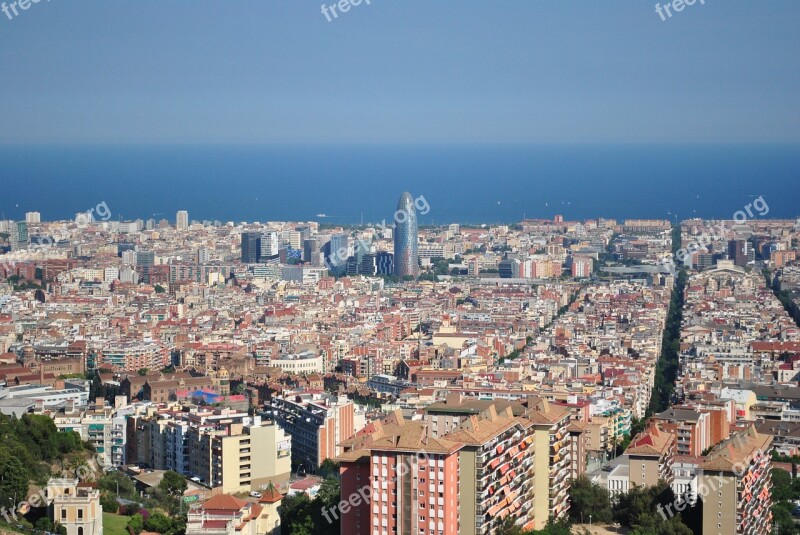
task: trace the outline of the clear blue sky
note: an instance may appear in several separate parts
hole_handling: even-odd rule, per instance
[[[656,13],[654,0],[372,0],[328,23],[320,10],[321,0],[42,0],[11,20],[0,14],[0,143],[103,143],[446,142],[800,142],[800,1],[704,0],[663,22]]]

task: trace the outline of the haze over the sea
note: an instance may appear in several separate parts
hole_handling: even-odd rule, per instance
[[[729,218],[755,197],[763,195],[769,206],[769,218],[792,218],[800,216],[800,148],[796,145],[562,145],[302,145],[24,146],[0,147],[1,218],[23,219],[26,211],[40,211],[44,220],[65,219],[106,201],[115,219],[174,219],[176,210],[188,210],[191,219],[231,221],[312,220],[338,224],[368,222],[389,221],[401,191],[424,196],[432,208],[420,224],[517,222],[523,218],[550,218],[561,213],[566,219],[611,218]]]

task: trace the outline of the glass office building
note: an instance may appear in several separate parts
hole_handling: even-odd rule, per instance
[[[417,215],[413,198],[410,193],[404,192],[399,201],[394,217],[395,227],[393,235],[394,245],[394,264],[395,274],[399,276],[418,276],[418,228]]]

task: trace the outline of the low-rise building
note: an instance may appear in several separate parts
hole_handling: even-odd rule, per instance
[[[103,511],[100,502],[100,493],[95,484],[82,482],[77,479],[64,479],[49,479],[45,492],[46,498],[50,506],[51,516],[52,521],[66,528],[67,535],[103,535]]]

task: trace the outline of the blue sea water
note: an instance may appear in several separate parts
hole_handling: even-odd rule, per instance
[[[0,217],[22,219],[26,211],[40,211],[44,220],[65,219],[105,201],[115,219],[174,219],[176,210],[189,210],[190,219],[232,221],[313,220],[334,224],[389,221],[402,191],[410,191],[414,197],[424,196],[431,210],[419,219],[421,224],[517,222],[523,218],[550,218],[561,213],[566,219],[607,218],[668,218],[670,212],[680,217],[730,218],[754,198],[763,195],[770,209],[769,218],[793,218],[800,215],[800,145],[677,145],[373,145],[209,146],[164,145],[150,146],[0,146]]]

